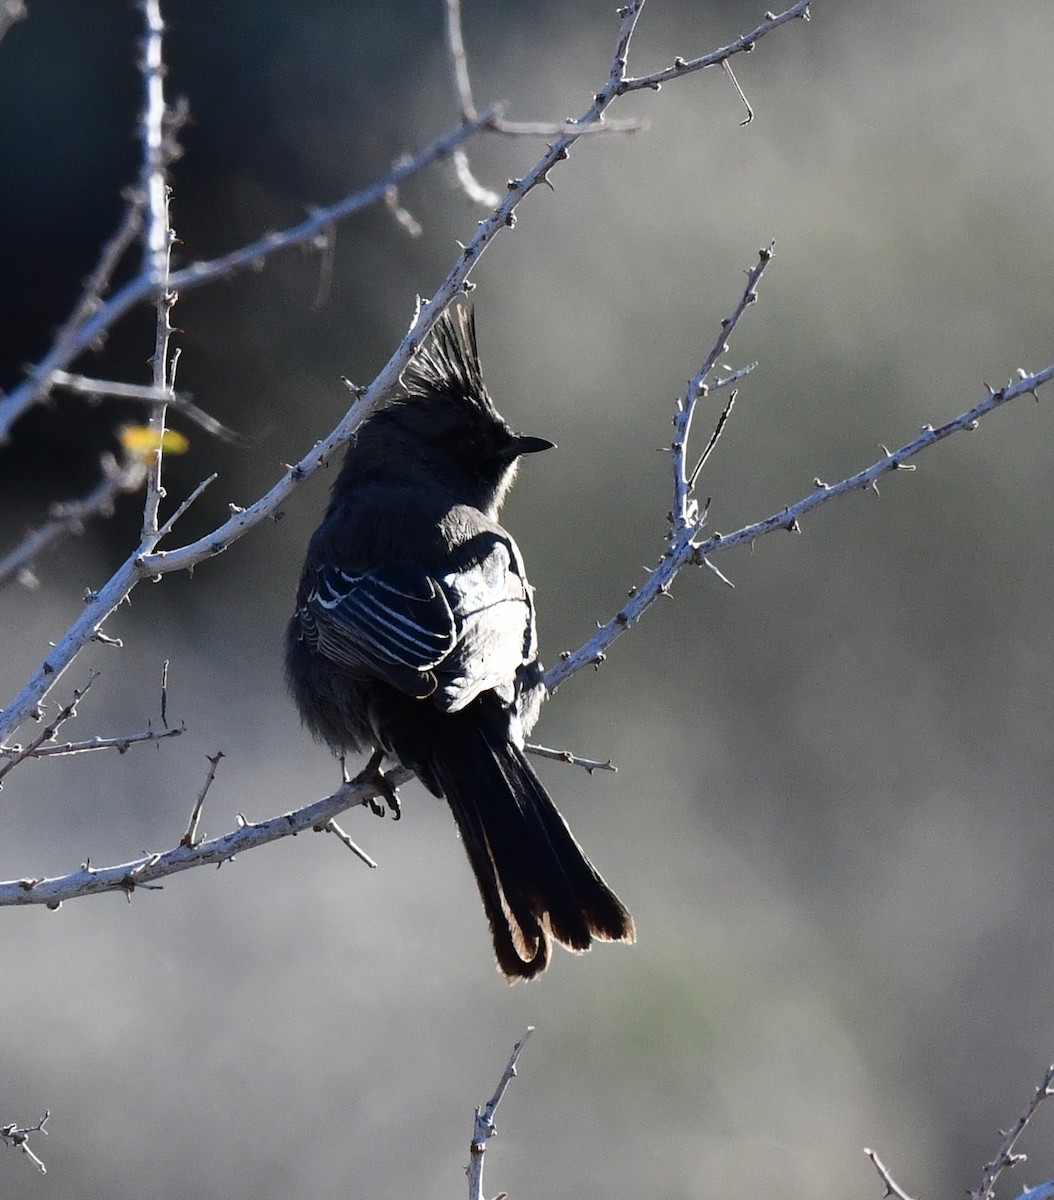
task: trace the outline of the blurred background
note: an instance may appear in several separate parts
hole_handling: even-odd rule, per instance
[[[541,982],[509,990],[495,972],[484,917],[447,810],[412,786],[398,826],[355,811],[345,824],[381,865],[370,873],[332,838],[302,837],[166,881],[162,890],[3,913],[1,1121],[33,1122],[52,1109],[45,1181],[18,1155],[0,1162],[0,1195],[271,1198],[462,1194],[473,1107],[490,1095],[516,1038],[535,1025],[487,1160],[488,1194],[622,1198],[882,1196],[862,1146],[874,1146],[909,1192],[936,1198],[971,1188],[1054,1054],[1054,754],[1051,735],[1054,397],[1043,390],[923,455],[917,467],[808,517],[799,536],[779,534],[717,559],[734,592],[708,573],[687,574],[595,673],[578,675],[546,706],[538,739],[618,764],[617,775],[539,766],[582,843],[637,917],[640,944],[558,957]],[[738,297],[758,247],[776,239],[777,255],[725,361],[758,361],[701,487],[722,532],[760,518],[975,404],[985,387],[1054,360],[1054,9],[1047,0],[817,3],[810,23],[785,26],[734,65],[757,116],[749,127],[730,82],[714,70],[623,100],[609,115],[647,119],[647,132],[582,141],[474,272],[482,354],[492,394],[515,427],[556,440],[560,451],[527,463],[505,512],[537,587],[544,659],[581,644],[662,553],[672,408]],[[153,749],[24,764],[4,782],[0,878],[61,873],[175,845],[215,750],[226,753],[203,818],[208,835],[312,801],[337,783],[337,765],[301,731],[281,679],[281,645],[304,547],[326,500],[322,475],[294,496],[281,523],[258,530],[195,574],[139,588],[106,628],[125,645],[85,652],[54,696],[102,672],[68,737],[129,733],[157,719],[162,661],[169,659],[169,715],[188,732]],[[169,89],[192,109],[173,183],[179,264],[227,251],[376,179],[396,157],[457,124],[438,0],[167,3]],[[178,529],[189,540],[258,496],[341,417],[348,398],[338,378],[371,379],[481,218],[442,165],[411,181],[402,198],[425,232],[414,240],[381,208],[339,227],[331,285],[319,306],[320,256],[298,250],[178,301],[179,386],[219,419],[259,438],[249,450],[222,444],[184,424],[192,449],[167,468],[173,503],[212,470],[221,476]],[[45,350],[121,214],[120,191],[137,176],[139,12],[128,2],[29,1],[29,16],[0,42],[0,385],[10,387]],[[612,2],[466,3],[465,36],[479,105],[504,100],[509,117],[541,120],[581,114],[607,72],[617,24]],[[59,395],[24,419],[0,455],[1,553],[42,520],[50,502],[84,493],[132,407]],[[141,501],[36,564],[40,588],[0,591],[2,706],[135,542]],[[632,48],[635,74],[719,47],[758,23],[763,5],[650,0]],[[76,369],[147,383],[153,317],[140,311]],[[497,188],[535,163],[540,143],[489,138],[469,148],[478,177]],[[1054,1175],[1050,1109],[1025,1139],[1031,1162],[1001,1192]]]

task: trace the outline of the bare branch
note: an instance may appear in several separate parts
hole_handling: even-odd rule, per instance
[[[674,501],[671,540],[701,527],[691,495],[701,470],[716,444],[730,414],[735,398],[734,394],[720,417],[713,434],[697,465],[689,474],[686,468],[686,458],[693,415],[698,401],[710,392],[707,376],[715,369],[720,357],[728,352],[728,339],[747,309],[757,301],[757,290],[761,277],[774,256],[775,243],[759,250],[757,263],[747,272],[747,284],[732,313],[722,321],[720,334],[696,374],[691,380],[674,419],[675,439],[672,448],[672,466],[674,477]],[[747,368],[734,374],[741,375],[752,368]]]
[[[114,234],[104,246],[97,265],[86,281],[80,298],[66,323],[58,333],[51,353],[61,356],[74,345],[79,328],[103,306],[103,297],[108,291],[113,274],[130,247],[139,236],[142,229],[146,195],[139,189],[129,189],[124,194],[126,205],[121,222]],[[32,399],[36,399],[47,392],[48,380],[40,374],[39,368],[30,373],[31,384],[40,386]],[[106,333],[105,327],[80,348],[99,344]],[[69,361],[77,351],[72,350],[65,361]],[[0,428],[0,442],[4,439],[5,431]],[[5,402],[0,400],[0,413]]]
[[[797,19],[810,20],[809,3],[805,0],[799,1],[780,14],[767,13],[764,19],[756,28],[725,47],[693,59],[676,58],[672,66],[644,76],[624,79],[619,86],[619,94],[645,89],[657,90],[662,84],[685,75],[717,65],[723,64],[734,55],[752,51],[759,39],[782,25]],[[629,7],[637,16],[645,0],[636,0]]]
[[[214,781],[219,763],[225,756],[223,751],[217,751],[216,755],[208,756],[210,767],[203,786],[195,802],[187,829],[180,840],[180,845],[189,848],[194,848],[198,844],[198,830],[201,816],[206,796]]]
[[[471,169],[467,154],[463,148],[459,147],[452,156],[456,178],[463,191],[472,202],[484,207],[492,208],[500,202],[500,196],[495,192],[487,188],[476,179]]]
[[[1033,375],[1019,369],[1017,381],[997,390],[988,389],[986,398],[970,409],[938,427],[926,425],[919,436],[895,451],[885,450],[884,456],[868,467],[832,486],[816,479],[814,492],[770,516],[727,535],[715,533],[699,541],[705,511],[700,517],[688,493],[687,480],[678,475],[670,545],[657,566],[642,586],[631,590],[629,601],[589,641],[573,653],[565,652],[557,663],[546,672],[544,683],[551,693],[585,665],[601,665],[608,647],[632,626],[658,597],[669,594],[672,583],[682,565],[704,566],[721,575],[709,560],[715,554],[743,544],[754,544],[760,537],[779,529],[800,532],[800,518],[831,500],[854,491],[875,488],[878,479],[887,473],[912,469],[907,460],[956,432],[975,430],[981,419],[992,411],[1024,395],[1034,395],[1038,388],[1054,379],[1054,363]],[[693,390],[691,385],[674,424],[682,425]],[[682,448],[674,447],[674,455],[683,459],[686,431],[679,438]],[[750,281],[736,312],[745,310]],[[723,324],[723,338],[730,327]]]
[[[723,70],[732,83],[747,112],[747,116],[741,123],[742,126],[749,124],[754,120],[754,112],[743,90],[736,77],[728,59],[721,60],[721,66]]]
[[[174,390],[170,376],[169,347],[173,328],[169,317],[177,295],[169,289],[170,254],[175,235],[169,223],[169,191],[167,173],[167,151],[171,144],[166,126],[167,109],[164,92],[163,39],[164,28],[158,0],[141,0],[146,27],[142,64],[145,101],[142,129],[143,156],[140,189],[147,198],[143,274],[151,280],[156,309],[155,346],[152,359],[153,391],[164,398]],[[148,425],[156,440],[156,446],[147,464],[146,491],[142,529],[143,546],[153,548],[161,537],[158,523],[160,503],[164,493],[162,482],[163,442],[166,419],[166,399],[153,404]]]
[[[446,30],[447,45],[462,119],[467,122],[473,120],[477,115],[472,93],[462,32],[460,0],[445,0]]]
[[[324,825],[317,827],[317,832],[328,832],[333,834],[366,865],[371,868],[377,868],[378,863],[362,850],[334,819],[330,819]]]
[[[18,747],[0,747],[0,755],[11,756],[20,755],[24,758],[39,758],[75,755],[107,749],[114,749],[122,755],[134,744],[159,741],[180,736],[186,732],[186,725],[158,731],[150,728],[133,733],[107,737],[96,736],[80,741],[49,745],[41,745],[24,753]]]
[[[86,496],[79,500],[54,504],[50,509],[48,523],[32,533],[0,560],[0,589],[17,577],[29,585],[36,583],[31,574],[32,565],[42,553],[64,537],[82,533],[85,521],[97,516],[110,516],[118,495],[136,492],[142,487],[145,477],[145,466],[139,459],[131,457],[120,466],[111,454],[102,457],[103,478]]]
[[[899,1186],[876,1153],[871,1148],[865,1148],[864,1152],[875,1167],[886,1188],[886,1196],[892,1196],[899,1200],[912,1200],[912,1197]]]
[[[385,203],[399,225],[412,237],[421,237],[424,229],[410,211],[403,206],[398,189],[393,186],[386,192]],[[460,148],[453,152],[453,158],[456,163]]]
[[[484,1159],[487,1141],[496,1135],[494,1116],[511,1081],[517,1074],[516,1068],[519,1056],[535,1027],[529,1026],[524,1035],[516,1044],[496,1089],[489,1101],[481,1108],[476,1109],[467,1175],[469,1182],[469,1200],[482,1200],[483,1173]]]
[[[234,512],[229,520],[204,538],[173,551],[156,551],[156,538],[145,529],[143,542],[96,595],[32,676],[0,719],[0,740],[10,737],[52,687],[82,647],[139,581],[188,568],[225,550],[234,541],[277,512],[291,492],[345,446],[362,423],[397,384],[403,370],[449,303],[466,290],[475,264],[498,234],[515,225],[515,210],[522,199],[547,179],[580,135],[577,128],[595,124],[622,90],[629,44],[644,0],[638,0],[620,11],[621,22],[608,79],[576,126],[555,140],[525,176],[510,181],[500,203],[484,218],[431,299],[420,306],[406,335],[372,383],[358,393],[359,398],[335,429],[284,475],[267,494],[248,507]],[[316,213],[295,229],[255,244],[256,255],[314,234],[346,213],[349,202]],[[253,246],[212,262],[173,273],[168,281],[171,291],[201,279],[203,272],[213,277],[252,258]],[[493,115],[490,111],[441,142],[447,155],[475,128],[483,127]],[[382,183],[357,195],[363,199],[381,199],[403,168],[398,168]],[[109,305],[130,304],[145,293],[126,299],[127,289],[113,298]],[[0,437],[4,435],[5,407],[16,396],[18,388],[0,406]],[[48,359],[45,374],[66,364]],[[756,37],[783,23],[775,17]],[[89,320],[77,336],[88,333]],[[438,142],[431,147],[438,156]]]
[[[1042,1104],[1054,1094],[1054,1064],[1047,1070],[1028,1105],[1011,1128],[1003,1133],[1003,1139],[993,1159],[984,1167],[980,1184],[970,1192],[971,1200],[993,1200],[995,1184],[1004,1170],[1025,1161],[1025,1156],[1014,1152],[1018,1140]]]
[[[45,1126],[51,1115],[49,1109],[38,1124],[32,1127],[19,1127],[13,1123],[0,1127],[0,1139],[7,1145],[20,1150],[32,1161],[41,1174],[47,1174],[47,1169],[44,1163],[29,1146],[29,1137],[37,1133],[47,1137],[48,1131]]]
[[[72,699],[60,709],[52,721],[44,725],[38,735],[22,748],[0,748],[0,752],[9,755],[8,760],[0,765],[0,781],[16,767],[28,758],[39,755],[44,744],[52,740],[60,726],[76,715],[77,704],[89,690],[98,677],[98,673],[93,673],[83,688],[74,690]]]
[[[570,751],[553,749],[536,744],[527,744],[525,748],[526,752],[545,758],[581,767],[591,774],[598,770],[609,771],[615,773],[619,769],[609,760],[603,761],[587,759],[579,756]]]
[[[151,385],[141,385],[111,380],[102,380],[60,370],[52,373],[51,385],[79,394],[95,397],[105,396],[153,404],[164,403],[198,425],[208,433],[227,442],[246,445],[256,440],[231,429],[194,404],[189,393],[175,391],[159,392]]]
[[[267,234],[248,245],[215,259],[193,263],[169,275],[168,286],[179,293],[255,266],[276,251],[310,243],[318,234],[336,222],[385,200],[388,189],[437,161],[450,156],[453,150],[487,125],[499,110],[492,108],[483,113],[476,120],[434,140],[415,155],[400,159],[384,178],[326,208],[313,209],[305,220],[283,231]],[[156,286],[150,274],[143,272],[120,289],[107,301],[95,304],[93,309],[61,336],[24,381],[0,399],[0,443],[6,440],[15,421],[46,392],[53,372],[64,368],[81,352],[90,347],[135,306],[155,294]],[[137,226],[127,239],[132,240],[138,230]]]
[[[759,251],[757,263],[747,272],[746,286],[731,314],[722,321],[719,336],[697,372],[690,381],[674,417],[675,437],[670,449],[674,486],[674,499],[670,514],[669,546],[657,567],[641,587],[631,589],[628,603],[582,647],[573,653],[566,653],[545,675],[545,685],[551,693],[567,678],[586,665],[599,666],[604,660],[606,648],[633,624],[658,597],[667,594],[681,566],[694,560],[697,539],[706,520],[706,507],[701,512],[692,494],[698,475],[728,418],[732,401],[725,407],[706,450],[695,468],[689,474],[686,465],[691,426],[697,402],[710,392],[706,379],[728,347],[728,339],[747,309],[756,301],[758,284],[774,253],[771,244]],[[704,555],[701,562],[720,575]]]
[[[161,540],[167,535],[178,521],[208,487],[219,477],[214,473],[199,483],[191,493],[185,498],[157,532],[157,539]]]
[[[127,863],[105,868],[95,868],[86,863],[69,875],[50,878],[26,878],[0,883],[0,907],[39,904],[55,909],[65,900],[108,892],[121,892],[130,897],[133,892],[167,876],[201,866],[229,862],[238,854],[292,835],[321,827],[344,812],[395,789],[413,777],[412,772],[397,767],[378,779],[362,778],[344,784],[330,795],[307,806],[258,823],[241,820],[236,829],[222,836],[190,846],[180,844],[167,852],[150,854]]]

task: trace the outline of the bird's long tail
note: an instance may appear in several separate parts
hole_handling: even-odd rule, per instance
[[[636,935],[631,915],[589,861],[520,749],[510,743],[497,722],[446,718],[442,748],[434,750],[429,772],[450,806],[470,860],[491,927],[499,968],[510,981],[537,976],[547,967],[553,939],[576,953],[589,949],[592,939],[633,942]]]

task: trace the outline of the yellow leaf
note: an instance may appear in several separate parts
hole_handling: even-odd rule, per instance
[[[189,441],[183,434],[168,428],[159,436],[156,431],[145,425],[124,425],[119,432],[120,442],[125,451],[140,458],[147,458],[159,448],[165,453],[180,454],[186,452],[189,447]]]

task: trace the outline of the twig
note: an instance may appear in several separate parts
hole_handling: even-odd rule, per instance
[[[472,121],[477,115],[477,111],[474,103],[463,40],[460,5],[460,0],[445,0],[446,38],[456,90],[458,97],[461,117],[465,121]]]
[[[722,320],[718,337],[679,401],[674,420],[675,437],[670,447],[674,489],[673,504],[670,511],[669,545],[659,564],[641,587],[631,589],[628,603],[577,652],[565,654],[545,675],[545,685],[551,693],[568,677],[588,663],[598,667],[604,660],[606,648],[632,624],[658,597],[668,594],[674,578],[683,564],[696,561],[697,542],[707,518],[706,505],[701,509],[692,494],[700,472],[725,426],[734,398],[725,406],[704,453],[690,474],[687,469],[687,455],[693,417],[698,403],[711,390],[706,378],[728,350],[730,336],[749,307],[756,302],[759,282],[774,254],[774,243],[759,250],[757,262],[747,272],[747,283],[730,315]],[[697,564],[707,566],[725,582],[729,582],[704,554]],[[729,377],[740,377],[753,367],[747,367]]]
[[[777,530],[800,532],[800,518],[829,501],[857,490],[874,489],[878,479],[887,473],[911,469],[907,460],[956,432],[975,430],[983,417],[1022,395],[1034,395],[1038,388],[1054,379],[1054,363],[1035,373],[1017,371],[1018,380],[997,390],[989,388],[986,398],[967,411],[937,427],[925,425],[920,435],[895,451],[886,450],[882,458],[833,486],[816,479],[814,490],[794,504],[730,534],[715,533],[700,541],[705,512],[699,514],[687,492],[687,479],[678,487],[669,547],[642,587],[631,589],[630,600],[577,651],[564,653],[559,661],[545,673],[544,682],[550,694],[585,665],[601,665],[608,647],[632,626],[656,599],[669,593],[673,580],[683,565],[703,566],[720,575],[710,558],[735,546],[752,543]]]
[[[473,97],[462,33],[460,0],[445,0],[445,25],[447,46],[462,121],[471,121],[478,115]],[[500,196],[479,183],[471,169],[466,150],[461,146],[454,151],[452,158],[456,178],[463,191],[471,201],[484,207],[493,208],[500,202]]]
[[[805,0],[800,0],[780,14],[767,13],[764,19],[755,29],[722,48],[690,60],[678,57],[671,66],[644,76],[627,78],[620,82],[619,95],[643,89],[657,90],[662,84],[694,72],[725,63],[734,55],[752,51],[759,39],[782,25],[797,19],[810,21],[809,3]],[[632,11],[637,16],[645,0],[633,0],[626,11]]]
[[[559,750],[542,746],[537,744],[527,744],[525,748],[526,752],[545,758],[584,768],[590,775],[599,770],[609,771],[615,773],[619,769],[609,760],[603,761],[587,759],[579,756],[568,750]]]
[[[105,737],[97,736],[80,741],[49,745],[43,745],[24,751],[16,747],[0,747],[0,756],[19,756],[19,762],[23,759],[68,756],[115,748],[121,756],[134,744],[159,741],[180,736],[186,732],[186,725],[159,731],[149,728],[135,733]]]
[[[994,1200],[995,1185],[1003,1171],[1026,1161],[1026,1155],[1014,1152],[1016,1144],[1042,1104],[1054,1094],[1054,1064],[1048,1070],[1025,1109],[1011,1128],[1001,1132],[1002,1141],[994,1157],[984,1166],[979,1186],[969,1192],[970,1200]],[[886,1195],[902,1200],[913,1200],[895,1181],[889,1171],[872,1149],[865,1148],[864,1152],[874,1165],[886,1188]],[[1054,1179],[1025,1191],[1017,1200],[1051,1200],[1054,1195]]]
[[[643,0],[623,9],[609,77],[580,121],[548,146],[544,154],[522,178],[510,180],[500,203],[482,220],[431,300],[421,305],[409,329],[390,359],[333,431],[298,462],[259,501],[233,513],[229,520],[202,539],[171,551],[155,551],[148,537],[100,590],[0,717],[0,740],[8,738],[38,704],[109,615],[141,580],[185,569],[226,550],[230,544],[279,510],[289,494],[347,444],[359,426],[396,386],[402,371],[453,298],[466,290],[473,267],[499,233],[515,225],[515,210],[526,195],[548,180],[549,173],[564,159],[580,134],[578,128],[593,125],[622,90],[629,44]],[[299,227],[255,244],[256,256],[278,245],[303,240],[344,214],[346,203],[315,213]],[[169,279],[170,290],[191,284],[201,270],[215,275],[253,258],[253,246],[211,263],[174,272]],[[448,154],[463,140],[471,125],[463,125],[457,134],[441,140],[443,152]],[[11,410],[4,409],[16,396],[17,388],[0,406],[0,438]],[[110,303],[130,304],[144,293],[139,292],[131,301],[121,292]],[[45,359],[45,374],[66,364]],[[358,197],[383,198],[384,188],[378,192],[368,189]],[[763,33],[781,24],[783,19],[773,18]],[[492,112],[481,114],[477,128],[487,123]],[[397,167],[384,183],[385,188],[396,181]],[[800,16],[804,5],[798,4],[789,13]],[[725,48],[724,57],[740,51],[734,48]],[[86,336],[88,321],[77,336]],[[433,143],[433,151],[438,156],[440,143]]]
[[[516,1069],[518,1058],[535,1027],[529,1025],[524,1035],[515,1045],[502,1076],[492,1097],[482,1108],[476,1107],[467,1173],[469,1185],[469,1200],[482,1200],[483,1172],[486,1144],[497,1132],[493,1122],[495,1114],[511,1081],[517,1074]]]
[[[721,61],[721,66],[723,70],[732,83],[747,112],[746,118],[741,123],[741,127],[750,124],[754,118],[754,112],[741,86],[740,85],[728,60],[725,59]]]
[[[154,404],[165,403],[201,427],[206,432],[226,442],[245,445],[252,443],[256,439],[231,429],[194,404],[189,394],[175,391],[159,392],[151,385],[140,385],[111,380],[102,380],[60,370],[52,373],[50,383],[51,387],[59,387],[76,394],[91,396],[105,396]]]
[[[487,188],[476,179],[471,169],[467,154],[463,148],[459,147],[454,153],[452,157],[456,179],[465,195],[474,203],[486,208],[492,208],[500,202],[499,194]]]
[[[397,768],[385,773],[382,779],[362,779],[344,784],[331,794],[312,804],[258,823],[240,820],[236,829],[222,836],[190,846],[178,845],[167,852],[149,854],[130,862],[105,868],[94,868],[87,863],[68,875],[50,878],[26,878],[0,883],[0,907],[42,904],[55,910],[66,900],[109,892],[121,892],[129,896],[137,889],[173,874],[205,865],[221,865],[232,860],[238,854],[295,834],[320,827],[349,809],[367,803],[370,798],[384,795],[387,789],[394,790],[413,777],[411,771]]]
[[[142,127],[143,156],[140,188],[147,198],[143,274],[150,279],[155,300],[156,316],[154,353],[151,361],[154,392],[163,398],[152,406],[148,424],[156,442],[152,457],[148,462],[142,531],[143,545],[152,549],[162,537],[158,524],[160,503],[165,493],[162,485],[163,439],[165,430],[167,397],[174,389],[169,366],[169,347],[173,328],[169,317],[177,295],[169,286],[171,248],[174,238],[169,219],[169,195],[167,167],[171,136],[166,126],[167,109],[164,92],[163,29],[159,0],[141,0],[146,28],[142,64],[145,99]]]
[[[200,482],[194,489],[177,507],[161,527],[157,530],[156,540],[160,541],[167,535],[178,521],[207,488],[218,478],[218,474],[214,473]]]
[[[385,203],[398,224],[412,237],[416,238],[423,235],[423,227],[412,214],[403,205],[400,198],[399,190],[394,186],[386,192]],[[460,149],[453,151],[454,160],[456,163]]]
[[[969,1193],[972,1200],[993,1200],[995,1184],[1004,1170],[1025,1161],[1025,1155],[1014,1153],[1015,1145],[1041,1105],[1054,1094],[1054,1064],[1047,1070],[1028,1105],[1011,1128],[1002,1133],[1003,1140],[992,1160],[984,1166],[980,1185]]]
[[[7,1145],[20,1150],[32,1161],[41,1174],[47,1174],[47,1169],[44,1163],[29,1146],[29,1137],[36,1133],[47,1136],[48,1132],[45,1126],[51,1115],[49,1109],[38,1124],[32,1127],[19,1127],[13,1123],[0,1127],[0,1137]]]
[[[384,178],[328,207],[313,209],[305,220],[281,232],[271,232],[249,244],[212,260],[195,262],[170,274],[167,286],[179,293],[253,267],[275,252],[308,243],[329,226],[385,200],[388,189],[452,153],[453,149],[486,127],[499,110],[490,108],[470,123],[434,140],[413,156],[402,157]],[[156,292],[154,280],[148,273],[142,272],[67,330],[30,372],[26,380],[0,399],[0,443],[6,440],[15,421],[47,392],[48,382],[55,371],[65,368],[81,351],[94,344],[129,311]]]
[[[30,757],[39,756],[44,743],[51,741],[62,724],[76,715],[77,704],[89,690],[98,677],[98,673],[93,673],[82,689],[74,689],[71,700],[61,708],[52,721],[44,725],[40,732],[26,746],[2,751],[11,755],[0,767],[0,781],[16,767]]]
[[[707,445],[687,480],[687,485],[689,492],[695,489],[701,471],[716,447],[732,411],[738,392],[733,389],[726,404],[722,411]]]
[[[316,828],[318,832],[328,832],[334,835],[366,865],[371,868],[377,868],[378,864],[363,850],[354,841],[334,819],[331,819],[324,824]]]
[[[100,343],[107,330],[101,329],[91,340],[78,344],[77,335],[82,325],[103,306],[103,297],[108,291],[113,274],[128,250],[138,237],[142,229],[146,197],[140,189],[128,189],[124,194],[126,205],[120,225],[103,248],[97,265],[85,282],[81,296],[66,322],[57,335],[51,353],[67,363],[80,350]],[[47,392],[48,381],[38,367],[32,371],[27,385],[37,389],[30,402]],[[6,433],[0,429],[0,442]]]
[[[180,840],[180,846],[192,848],[199,844],[197,839],[200,820],[206,796],[215,778],[219,763],[225,756],[223,751],[218,751],[212,756],[207,756],[210,766],[203,786],[195,802],[187,829]]]
[[[85,496],[79,500],[56,503],[50,507],[48,523],[32,533],[0,560],[0,589],[17,578],[31,585],[35,582],[31,574],[32,566],[42,553],[64,537],[81,533],[85,522],[93,517],[110,515],[118,496],[140,490],[145,478],[145,466],[138,458],[130,457],[122,464],[118,464],[111,454],[102,457],[103,479]]]
[[[865,1148],[864,1152],[875,1167],[886,1188],[886,1196],[893,1196],[900,1200],[912,1200],[912,1197],[897,1184],[877,1154],[871,1148]]]
[[[163,662],[162,674],[160,704],[160,715],[162,724],[165,730],[169,729],[167,717],[168,686],[169,660],[167,659]]]
[[[720,334],[695,375],[691,379],[674,419],[675,437],[672,449],[672,464],[674,479],[673,538],[687,534],[691,536],[700,526],[691,495],[703,465],[715,446],[725,425],[735,397],[730,400],[720,418],[708,445],[695,468],[688,474],[686,467],[686,458],[693,416],[699,400],[708,395],[711,390],[706,378],[715,368],[720,357],[728,352],[730,336],[749,307],[757,302],[759,281],[774,257],[775,243],[759,250],[757,262],[747,273],[747,284],[731,314],[721,322]],[[740,377],[752,368],[745,368],[735,374]]]

